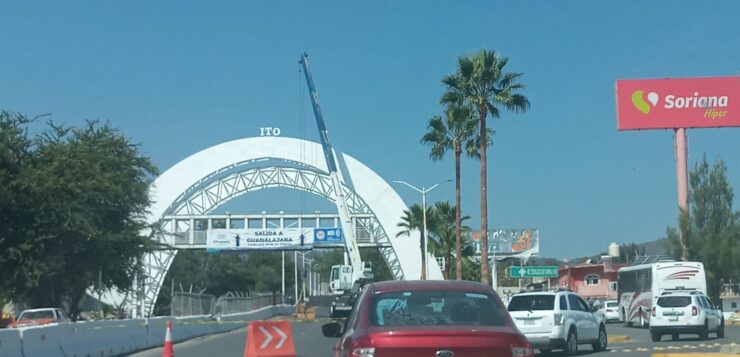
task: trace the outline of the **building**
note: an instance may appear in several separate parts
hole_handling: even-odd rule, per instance
[[[585,264],[571,265],[566,265],[559,268],[559,276],[556,283],[558,287],[570,289],[585,298],[591,298],[603,301],[606,300],[614,300],[618,299],[617,286],[617,274],[618,270],[623,264],[613,262],[608,258],[595,262],[589,260]]]
[[[734,284],[731,283],[727,284],[723,284],[720,293],[720,298],[722,307],[722,311],[726,313],[740,313],[740,284]]]

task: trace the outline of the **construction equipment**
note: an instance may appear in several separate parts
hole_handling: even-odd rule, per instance
[[[330,291],[337,296],[337,301],[331,306],[331,313],[332,317],[348,315],[353,297],[357,295],[365,283],[373,278],[372,268],[370,264],[362,262],[357,242],[355,236],[355,230],[346,201],[346,197],[343,187],[343,179],[337,163],[333,148],[330,143],[326,127],[321,110],[318,96],[308,63],[307,54],[303,53],[299,62],[302,66],[307,84],[314,113],[320,136],[320,140],[327,165],[327,169],[332,183],[334,198],[343,231],[345,250],[343,265],[332,266],[330,280]]]

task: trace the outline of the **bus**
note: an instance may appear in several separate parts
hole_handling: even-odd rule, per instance
[[[707,294],[705,270],[703,264],[699,262],[673,261],[661,261],[652,263],[641,264],[624,267],[618,270],[618,288],[620,321],[624,322],[626,326],[631,326],[635,323],[644,328],[649,324],[650,312],[652,308],[653,301],[661,295],[675,291],[698,291]]]

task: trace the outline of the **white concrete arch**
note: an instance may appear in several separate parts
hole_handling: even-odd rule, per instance
[[[153,202],[147,220],[153,224],[159,222],[165,215],[169,215],[177,203],[193,194],[195,188],[212,178],[247,162],[258,162],[265,159],[295,162],[326,173],[327,169],[321,145],[317,143],[301,139],[285,137],[252,137],[227,142],[210,147],[194,154],[179,162],[159,176],[151,186],[150,195]],[[407,207],[395,190],[379,175],[355,158],[342,153],[343,160],[346,165],[346,173],[351,179],[354,191],[370,208],[387,234],[393,250],[402,270],[404,279],[419,279],[421,270],[421,256],[419,248],[420,235],[417,231],[409,237],[395,237],[399,231],[397,224]],[[145,256],[143,263],[147,266],[144,292],[138,298],[131,296],[125,298],[128,308],[134,309],[139,314],[151,314],[162,283],[176,252],[162,251]],[[429,271],[431,279],[442,279],[441,271],[435,259],[429,258]],[[161,242],[171,243],[170,238],[160,237]],[[118,301],[122,299],[111,298]]]

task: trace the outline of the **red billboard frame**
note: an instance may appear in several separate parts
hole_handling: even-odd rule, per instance
[[[708,77],[686,78],[617,80],[615,86],[617,121],[618,130],[670,129],[679,128],[695,128],[740,127],[740,76]]]

